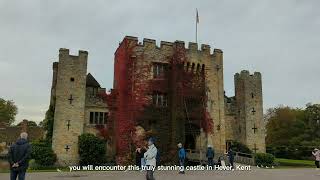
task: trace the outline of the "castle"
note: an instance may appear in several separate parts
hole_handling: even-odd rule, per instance
[[[58,164],[66,165],[77,164],[79,160],[78,151],[78,136],[84,133],[98,134],[96,126],[103,125],[109,130],[110,138],[107,144],[107,153],[108,157],[123,156],[132,150],[132,146],[138,145],[137,136],[138,129],[156,136],[158,148],[163,152],[168,152],[176,147],[177,143],[182,142],[187,149],[197,149],[205,150],[207,145],[211,145],[219,152],[225,152],[230,146],[233,141],[238,141],[248,146],[254,152],[265,152],[265,131],[263,119],[263,107],[261,73],[256,72],[252,75],[247,71],[242,71],[234,75],[235,91],[235,97],[226,97],[224,91],[223,66],[223,52],[219,49],[211,50],[209,45],[201,45],[200,50],[197,43],[189,43],[187,49],[182,41],[169,42],[161,41],[160,46],[156,46],[156,41],[151,39],[145,39],[140,43],[136,37],[126,36],[120,44],[115,53],[114,66],[114,81],[111,93],[106,95],[110,98],[100,95],[106,92],[89,72],[87,73],[88,52],[80,50],[78,56],[70,55],[68,49],[59,49],[59,62],[53,62],[53,76],[50,105],[55,108],[52,146],[58,158]]]

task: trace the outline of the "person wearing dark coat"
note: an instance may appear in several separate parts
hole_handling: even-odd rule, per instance
[[[215,154],[214,150],[211,145],[208,145],[206,156],[208,160],[208,164],[209,166],[213,166],[213,162],[214,154]]]
[[[146,152],[145,148],[141,147],[143,148],[137,148],[136,151],[136,165],[139,166],[140,170],[142,167],[143,164],[144,166],[143,160],[144,162],[144,153]]]
[[[230,164],[233,170],[234,167],[234,153],[231,148],[230,148],[227,154],[229,161]]]
[[[28,134],[24,132],[20,134],[20,139],[18,139],[16,143],[12,145],[9,149],[8,155],[8,159],[10,166],[10,179],[12,180],[16,180],[17,176],[19,180],[23,180],[25,179],[26,169],[27,171],[29,165],[28,162],[30,157],[31,151],[31,145],[28,143],[27,138]]]

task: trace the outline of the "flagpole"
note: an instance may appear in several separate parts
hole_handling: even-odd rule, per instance
[[[198,37],[197,39],[198,33],[198,11],[196,8],[196,22],[195,20],[196,24],[196,43],[198,43]]]

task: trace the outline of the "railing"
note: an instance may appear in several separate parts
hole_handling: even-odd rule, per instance
[[[255,161],[254,156],[253,154],[242,153],[240,152],[236,152],[235,158],[235,162],[243,164],[251,165],[253,166],[255,165]]]
[[[198,150],[186,149],[187,155],[187,159],[190,161],[194,162],[198,162],[201,164],[206,164],[207,162],[206,151],[202,151]],[[235,154],[234,158],[234,162],[242,164],[253,165],[255,165],[254,155],[253,154],[249,154],[238,152],[234,152]],[[224,153],[219,152],[215,152],[215,155],[214,160],[217,161],[220,157],[220,160],[224,160],[228,165],[228,158],[226,154]]]

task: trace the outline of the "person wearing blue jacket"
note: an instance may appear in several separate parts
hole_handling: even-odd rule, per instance
[[[179,152],[178,150],[179,161],[180,167],[179,172],[180,174],[184,174],[185,173],[184,169],[186,156],[186,152],[182,145],[182,143],[180,143],[178,144]]]
[[[210,145],[208,145],[206,156],[208,160],[208,164],[209,166],[213,166],[213,160],[215,153],[213,147]]]
[[[20,139],[18,139],[16,143],[10,147],[8,155],[8,159],[10,166],[10,179],[12,180],[16,180],[17,176],[19,180],[23,180],[25,179],[26,169],[27,171],[29,165],[28,162],[30,158],[31,152],[31,146],[28,142],[27,139],[28,135],[25,131],[20,134]]]

